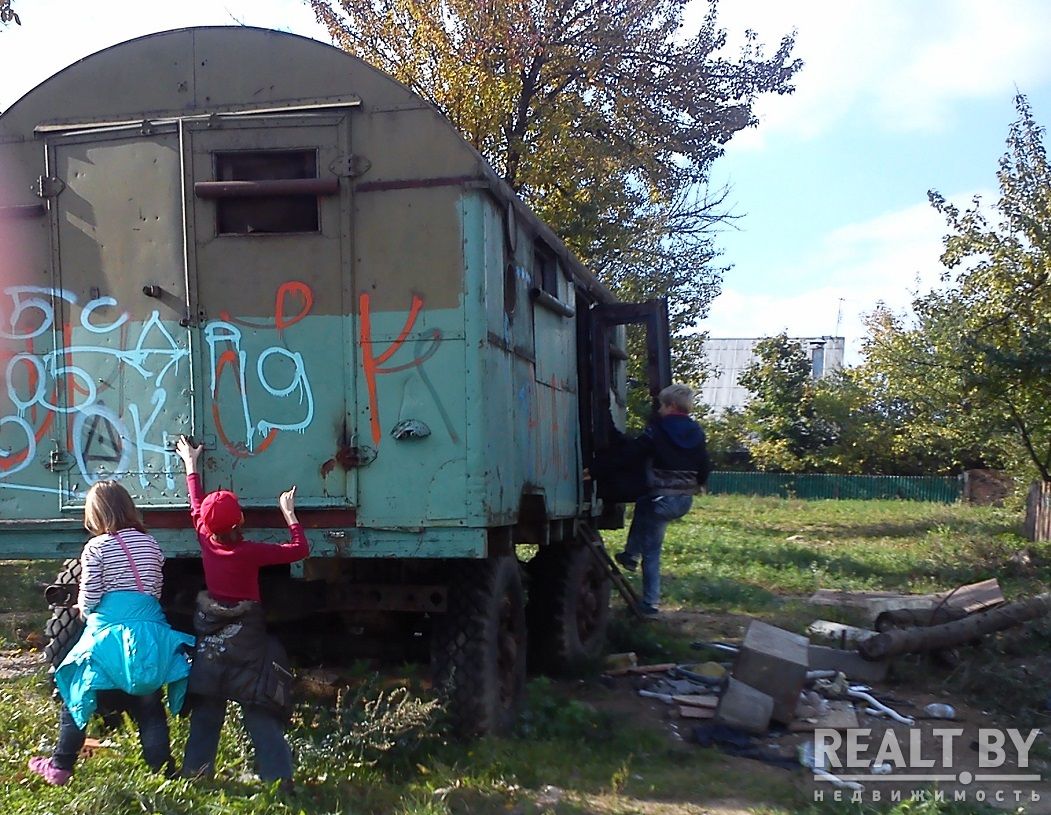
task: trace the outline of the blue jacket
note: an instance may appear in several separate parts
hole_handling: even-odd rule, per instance
[[[190,667],[189,656],[195,641],[193,637],[173,630],[168,623],[156,598],[151,595],[133,591],[113,591],[105,594],[96,609],[88,615],[85,628],[80,638],[56,670],[55,683],[76,724],[83,730],[97,706],[97,692],[107,690],[118,690],[134,695],[149,694],[168,685],[168,707],[175,714],[182,708]]]

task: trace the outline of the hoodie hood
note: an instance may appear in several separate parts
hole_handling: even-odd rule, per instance
[[[662,417],[661,422],[661,427],[673,444],[682,449],[691,449],[696,447],[704,441],[704,434],[699,424],[686,415],[678,414],[673,414]]]

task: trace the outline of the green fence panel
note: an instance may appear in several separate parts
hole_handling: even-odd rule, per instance
[[[896,499],[952,503],[960,500],[963,480],[959,477],[917,476],[881,476],[718,471],[711,474],[708,483],[708,493],[790,497],[809,499]]]

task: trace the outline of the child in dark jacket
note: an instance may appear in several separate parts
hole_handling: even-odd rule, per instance
[[[649,615],[659,614],[660,582],[660,558],[664,535],[669,522],[685,515],[691,508],[693,495],[705,485],[710,471],[710,464],[703,428],[688,415],[694,403],[694,392],[687,385],[671,384],[658,394],[659,407],[656,416],[638,438],[630,439],[618,433],[624,456],[648,462],[649,494],[637,499],[625,549],[614,556],[617,562],[629,571],[635,571],[641,557],[643,584],[643,613]]]
[[[192,777],[212,774],[228,699],[239,703],[254,747],[258,774],[262,780],[291,782],[293,769],[292,754],[284,735],[290,704],[291,675],[283,648],[266,631],[264,614],[260,602],[259,571],[263,566],[292,563],[309,556],[309,545],[294,510],[295,487],[279,496],[279,504],[292,538],[281,545],[243,540],[244,516],[235,493],[223,489],[204,495],[197,462],[202,449],[181,436],[176,449],[186,468],[191,514],[198,535],[207,590],[199,595],[194,627],[198,636],[189,683],[191,709],[190,730],[183,762],[183,774]]]

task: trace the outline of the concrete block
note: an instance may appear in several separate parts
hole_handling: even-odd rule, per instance
[[[774,703],[772,718],[787,725],[793,720],[800,693],[804,687],[808,665],[808,638],[759,621],[753,621],[750,625],[733,668],[733,676],[745,684],[770,696]]]
[[[809,670],[835,670],[844,673],[849,680],[863,682],[879,682],[885,679],[888,669],[888,661],[869,661],[862,658],[857,652],[810,644],[808,650]]]
[[[757,690],[730,676],[726,689],[721,696],[715,712],[714,721],[752,733],[765,733],[769,726],[775,702],[769,695]]]

